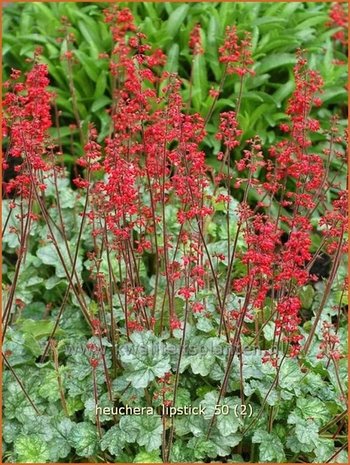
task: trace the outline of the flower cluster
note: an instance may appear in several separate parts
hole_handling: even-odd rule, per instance
[[[346,10],[348,5],[344,4],[336,2],[337,3],[333,3],[329,13],[329,20],[327,24],[330,27],[340,29],[332,35],[335,41],[339,41],[342,45],[347,46],[348,40],[347,36],[348,32],[348,14]]]
[[[4,86],[7,90],[3,103],[4,115],[4,136],[8,137],[9,144],[3,167],[5,171],[9,165],[9,157],[20,160],[15,167],[16,176],[5,187],[5,192],[9,194],[13,193],[27,198],[33,194],[31,189],[35,186],[38,190],[45,190],[44,172],[49,170],[50,164],[45,160],[49,145],[47,131],[51,126],[50,102],[52,95],[46,90],[49,83],[47,66],[36,62],[33,67],[24,77],[24,83],[20,79],[22,73],[18,70],[12,70],[11,81],[4,82]]]
[[[202,46],[201,33],[201,28],[200,24],[196,24],[193,28],[190,34],[189,45],[190,49],[193,51],[193,55],[200,55],[204,53],[204,50]]]
[[[226,64],[228,74],[236,74],[242,77],[248,74],[254,75],[254,71],[250,68],[254,62],[252,58],[251,43],[251,35],[249,32],[245,32],[244,38],[240,40],[236,26],[229,27],[227,26],[224,44],[219,49],[219,55],[220,53],[219,61]]]
[[[323,321],[322,326],[322,341],[319,346],[319,352],[316,357],[319,359],[327,358],[336,361],[344,357],[345,355],[341,353],[339,349],[339,345],[340,341],[339,337],[336,333],[334,326],[330,323]]]

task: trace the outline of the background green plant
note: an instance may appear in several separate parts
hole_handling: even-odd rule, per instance
[[[4,349],[41,416],[36,415],[10,370],[4,371],[4,452],[6,462],[104,461],[106,456],[116,462],[160,463],[159,448],[161,441],[160,419],[124,418],[118,425],[110,426],[110,418],[102,418],[103,438],[99,439],[96,432],[92,376],[86,352],[89,330],[73,297],[68,304],[56,336],[61,376],[66,396],[68,417],[63,414],[53,361],[41,363],[40,357],[67,285],[62,266],[52,245],[47,240],[47,227],[39,221],[32,230],[26,260],[21,272],[16,293],[19,300],[15,324],[9,329]],[[201,25],[205,55],[195,59],[192,108],[205,116],[210,108],[209,89],[218,87],[223,69],[217,62],[217,51],[223,40],[225,26],[237,23],[239,31],[252,31],[256,76],[246,79],[240,115],[240,124],[244,132],[242,142],[256,134],[269,145],[280,135],[278,124],[283,122],[286,103],[294,88],[292,73],[296,48],[307,48],[311,66],[321,72],[325,81],[322,109],[315,112],[323,127],[328,128],[331,114],[338,112],[346,125],[346,68],[333,63],[334,59],[346,61],[346,52],[330,38],[336,30],[327,28],[329,3],[213,3],[181,4],[180,3],[129,3],[141,31],[146,33],[152,46],[161,48],[168,54],[167,71],[182,73],[184,99],[188,100],[192,57],[188,47],[189,32],[198,21]],[[335,370],[315,358],[322,337],[321,322],[331,322],[340,299],[340,285],[346,272],[342,270],[318,328],[315,341],[305,362],[310,371],[305,375],[302,367],[292,361],[284,363],[279,385],[267,397],[269,412],[274,418],[274,428],[267,430],[268,418],[266,411],[242,440],[241,433],[250,423],[248,418],[221,417],[209,441],[205,439],[209,419],[192,416],[178,419],[171,460],[177,462],[227,459],[232,462],[243,462],[249,453],[253,462],[292,462],[298,459],[308,462],[325,462],[345,443],[345,438],[332,438],[339,425],[330,423],[336,415],[343,415],[344,407]],[[17,3],[6,6],[3,18],[3,72],[5,81],[11,68],[25,69],[30,66],[24,59],[33,57],[34,47],[43,46],[43,61],[48,65],[52,89],[56,94],[65,164],[70,167],[82,150],[77,131],[68,127],[74,120],[66,64],[62,57],[67,48],[67,42],[57,43],[62,16],[66,16],[76,37],[74,77],[79,113],[85,129],[91,120],[97,125],[101,141],[107,134],[110,121],[106,110],[112,101],[107,59],[99,59],[99,53],[111,52],[112,42],[108,27],[102,22],[102,10],[108,3]],[[208,352],[206,356],[186,355],[181,366],[184,382],[179,392],[179,404],[205,405],[210,410],[218,397],[217,383],[223,376],[225,359]],[[122,360],[124,373],[113,382],[113,390],[123,402],[139,406],[146,405],[145,387],[153,391],[158,389],[153,377],[160,376],[176,364],[176,356],[162,359],[150,367],[147,360],[124,356]],[[258,414],[275,375],[270,367],[261,363],[261,354],[253,352],[244,355],[244,390],[253,408],[253,418]],[[229,77],[217,105],[205,144],[208,160],[215,168],[219,145],[215,138],[219,112],[234,108],[238,90],[237,79]],[[59,186],[62,210],[72,248],[77,240],[81,199],[65,179]],[[216,337],[211,321],[198,315],[188,330],[189,345],[225,346],[225,342]],[[4,284],[11,282],[17,244],[15,234],[6,234],[4,238]],[[89,284],[86,251],[91,249],[91,233],[85,228],[76,270],[82,277],[88,294]],[[302,289],[303,311],[311,315],[323,290],[323,282]],[[227,233],[218,220],[210,224],[211,247],[219,252]],[[240,373],[237,366],[231,374],[226,402],[233,406],[238,400]],[[180,338],[175,336],[171,341],[162,341],[144,332],[139,340],[132,341],[135,345],[152,342],[179,348]],[[109,404],[100,367],[97,372],[97,383],[101,390],[100,407]],[[346,331],[345,319],[342,315],[340,334],[341,349],[345,350]],[[264,329],[263,344],[268,349],[273,329],[269,325]],[[346,361],[340,360],[341,381],[344,386],[347,380]],[[50,213],[54,218],[54,189],[45,193],[52,204]],[[325,138],[317,133],[314,148],[320,151]],[[346,464],[347,458],[344,450],[334,460]],[[108,364],[111,356],[108,342],[104,340]],[[229,452],[242,441],[242,446],[234,455]],[[8,203],[5,199],[3,213],[7,217]],[[332,170],[339,170],[339,162],[334,162]],[[57,129],[52,129],[52,136],[58,137]],[[128,344],[122,340],[120,351]],[[169,227],[175,227],[175,215]]]
[[[256,75],[246,79],[240,116],[240,125],[244,132],[242,142],[258,133],[263,142],[273,143],[279,132],[277,127],[285,118],[283,110],[294,87],[292,75],[296,49],[303,48],[308,50],[310,66],[318,69],[325,81],[322,110],[316,115],[324,127],[329,126],[329,120],[335,105],[344,118],[346,110],[346,67],[334,64],[333,59],[347,61],[346,52],[340,45],[335,47],[331,37],[337,29],[327,27],[329,4],[304,2],[252,3],[168,3],[135,2],[128,5],[133,13],[137,24],[153,48],[161,48],[168,56],[166,69],[171,72],[179,72],[183,78],[183,93],[186,101],[189,97],[189,86],[192,58],[188,45],[189,34],[195,24],[200,23],[202,27],[202,37],[205,54],[194,59],[192,108],[206,116],[212,101],[208,94],[211,87],[218,88],[224,68],[217,63],[218,48],[222,43],[226,26],[236,24],[239,31],[249,30],[252,34],[253,54]],[[3,73],[6,80],[11,67],[22,69],[26,67],[25,58],[32,58],[34,49],[38,44],[43,47],[43,61],[48,65],[52,89],[57,95],[57,105],[60,111],[60,134],[68,163],[70,156],[70,140],[71,132],[68,125],[74,121],[66,64],[62,57],[67,48],[67,42],[57,43],[62,16],[66,16],[71,24],[69,31],[74,33],[76,40],[74,53],[77,63],[74,68],[74,82],[76,89],[79,113],[85,128],[90,121],[95,122],[100,132],[100,141],[108,134],[110,120],[105,110],[111,103],[111,88],[107,60],[99,58],[99,54],[111,52],[112,42],[108,27],[102,20],[102,11],[108,3],[34,3],[14,4],[6,7],[3,22]],[[224,88],[215,108],[213,124],[209,126],[205,148],[211,163],[215,166],[215,154],[219,149],[219,142],[214,138],[219,112],[234,108],[239,82],[231,75],[225,82]],[[78,155],[82,149],[75,136],[75,149]]]

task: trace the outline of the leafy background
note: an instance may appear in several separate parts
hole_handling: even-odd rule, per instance
[[[47,240],[47,228],[38,222],[31,232],[27,257],[20,274],[16,297],[25,304],[15,325],[9,329],[4,348],[17,375],[22,381],[41,415],[36,414],[9,370],[4,370],[4,458],[6,462],[102,462],[107,459],[118,462],[161,462],[159,451],[162,429],[160,417],[123,417],[119,423],[111,425],[110,417],[101,418],[105,432],[101,441],[96,434],[91,370],[86,352],[86,343],[90,341],[89,333],[74,298],[69,302],[57,335],[60,366],[58,374],[53,361],[40,363],[40,357],[67,285],[62,266],[52,245]],[[281,135],[277,126],[285,118],[284,109],[294,87],[292,75],[296,48],[307,48],[311,66],[320,71],[325,81],[324,104],[315,115],[326,129],[333,112],[341,113],[341,124],[346,125],[346,67],[335,64],[334,60],[346,61],[346,50],[330,38],[336,30],[327,26],[329,4],[305,2],[280,3],[128,3],[142,32],[146,33],[152,46],[162,48],[168,55],[166,69],[183,75],[183,92],[185,100],[189,98],[189,82],[192,58],[188,46],[189,32],[198,21],[201,25],[205,54],[194,61],[193,108],[206,116],[211,102],[207,94],[211,87],[218,88],[223,69],[217,63],[217,51],[223,40],[225,26],[237,23],[239,31],[252,31],[256,76],[246,79],[240,115],[240,124],[244,131],[241,143],[257,133],[268,145]],[[332,437],[339,427],[331,421],[345,412],[335,371],[315,358],[321,337],[321,321],[314,345],[306,362],[309,369],[307,375],[299,365],[286,361],[281,372],[279,386],[267,396],[268,409],[275,419],[273,431],[267,431],[268,416],[265,410],[250,431],[241,437],[251,420],[243,417],[220,417],[210,441],[205,439],[209,418],[190,416],[178,420],[171,461],[230,461],[293,462],[297,459],[309,462],[325,462],[345,443],[346,437]],[[102,10],[108,3],[18,3],[5,6],[3,17],[3,79],[7,79],[11,68],[28,69],[25,58],[32,58],[36,45],[43,46],[43,61],[48,65],[52,89],[57,95],[61,139],[66,166],[70,169],[82,150],[77,131],[68,127],[74,121],[66,64],[62,57],[67,48],[67,42],[57,42],[62,15],[67,17],[76,38],[74,77],[79,113],[85,128],[91,120],[97,125],[101,141],[107,133],[110,121],[106,108],[111,104],[110,81],[107,60],[98,58],[100,53],[112,51],[111,35],[102,20]],[[128,353],[125,341],[120,347],[124,371],[113,383],[113,391],[124,404],[145,405],[145,387],[155,392],[158,388],[155,379],[176,365],[176,356],[170,355],[160,360],[136,359]],[[204,404],[210,412],[217,398],[216,386],[223,373],[226,358],[209,353],[205,356],[189,355],[183,358],[182,369],[184,382],[179,393],[179,405]],[[261,355],[252,351],[244,356],[244,391],[253,409],[255,420],[276,373],[261,362]],[[234,108],[238,90],[237,79],[229,77],[217,105],[205,144],[208,161],[214,168],[219,145],[215,138],[219,112]],[[82,200],[66,179],[59,186],[63,212],[73,251],[78,232],[78,215],[82,208]],[[225,343],[213,335],[211,326],[198,316],[188,334],[188,344],[226,347]],[[15,234],[6,234],[3,240],[4,295],[13,275],[13,266],[17,244]],[[91,235],[88,227],[84,233],[77,269],[88,292],[89,285],[86,253],[91,247]],[[312,314],[324,286],[321,281],[316,288],[303,289],[303,311]],[[146,332],[135,336],[134,344],[159,344],[177,350],[180,338],[165,342]],[[239,372],[237,367],[231,375],[226,401],[231,407],[238,403]],[[341,290],[339,286],[325,309],[323,320],[332,321]],[[102,372],[99,366],[96,380],[101,391],[100,406],[109,405]],[[67,416],[62,411],[57,380],[59,373],[66,395]],[[47,191],[51,216],[57,214],[54,205],[55,193],[53,187]],[[346,350],[346,329],[344,315],[340,335],[342,350]],[[347,379],[346,364],[343,359],[340,363],[341,382],[345,384]],[[315,137],[315,150],[321,150],[325,137],[319,133]],[[219,246],[224,234],[218,227],[213,236]],[[271,328],[267,327],[263,334],[267,348],[270,340]],[[336,456],[336,462],[347,463],[347,457],[344,451]],[[104,339],[108,364],[110,360],[108,342]],[[7,216],[8,202],[3,201],[3,215]],[[332,170],[339,171],[339,162],[334,162]],[[346,273],[344,268],[339,278],[340,283]],[[58,136],[57,129],[52,129],[53,138]]]
[[[338,30],[327,26],[329,4],[309,2],[243,3],[220,2],[206,3],[159,3],[137,2],[128,5],[134,14],[137,26],[147,35],[149,44],[154,48],[161,48],[168,56],[166,69],[171,72],[178,72],[184,79],[184,96],[188,98],[192,57],[188,45],[189,34],[195,24],[200,23],[202,27],[202,37],[205,54],[194,61],[194,87],[191,104],[195,110],[207,115],[212,99],[207,95],[210,88],[218,88],[223,69],[218,63],[218,48],[222,43],[226,26],[236,24],[239,31],[250,30],[252,35],[255,76],[248,78],[245,83],[239,124],[244,131],[243,141],[258,133],[264,142],[272,143],[279,134],[278,125],[285,117],[283,109],[294,88],[292,69],[295,62],[295,51],[299,48],[307,49],[311,66],[321,73],[325,82],[322,108],[317,116],[321,119],[322,127],[327,127],[335,104],[346,116],[346,67],[334,64],[335,59],[347,62],[346,50],[339,46],[335,47],[331,37]],[[57,43],[62,16],[66,16],[71,24],[69,31],[74,33],[76,40],[74,53],[77,63],[74,69],[74,82],[76,89],[80,116],[86,127],[89,121],[95,121],[100,132],[100,141],[106,136],[109,126],[109,117],[105,110],[111,104],[110,83],[107,60],[99,59],[99,54],[112,51],[112,42],[108,27],[102,20],[102,10],[109,5],[105,3],[69,3],[48,3],[17,4],[6,7],[3,22],[3,75],[6,80],[11,67],[23,69],[25,65],[25,58],[32,58],[34,49],[38,44],[44,47],[43,60],[48,66],[53,90],[57,93],[57,104],[62,113],[60,120],[60,134],[69,161],[70,131],[68,125],[74,120],[68,82],[66,64],[62,57],[67,48],[67,42]],[[226,80],[224,90],[216,106],[213,125],[208,128],[209,134],[206,141],[206,150],[211,161],[215,162],[214,154],[219,150],[219,143],[214,137],[219,112],[233,108],[239,85],[237,78],[231,76]],[[76,139],[77,154],[82,150]]]

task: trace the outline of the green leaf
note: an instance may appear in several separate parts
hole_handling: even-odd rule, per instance
[[[242,438],[241,434],[231,434],[226,436],[222,436],[221,432],[213,430],[215,431],[210,437],[211,442],[215,445],[216,453],[215,455],[211,455],[212,458],[215,458],[216,454],[223,457],[231,454],[233,448],[241,442]]]
[[[207,354],[199,354],[189,357],[188,360],[190,362],[191,368],[194,374],[199,374],[202,376],[207,376],[210,372],[215,362],[215,355],[214,355],[210,353],[205,353]]]
[[[299,393],[300,389],[300,384],[304,376],[300,369],[299,362],[295,359],[285,359],[280,368],[279,380],[279,384],[282,389]]]
[[[44,264],[54,266],[56,271],[56,276],[62,278],[67,276],[61,259],[53,243],[48,244],[38,248],[36,255]],[[65,247],[61,247],[60,251],[63,259],[66,267],[71,273],[70,259],[67,251]],[[76,267],[76,271],[78,275],[81,273],[82,267],[82,261],[81,256],[78,256]]]
[[[296,415],[304,419],[312,418],[315,422],[317,424],[321,426],[327,422],[330,418],[330,415],[326,405],[320,399],[313,397],[309,396],[307,397],[298,398],[296,403],[297,407],[294,411]]]
[[[315,458],[314,462],[317,463],[326,463],[329,458],[332,457],[335,452],[334,441],[329,439],[319,439],[318,445],[317,446],[315,450]]]
[[[293,432],[291,432],[286,441],[286,447],[292,451],[293,453],[308,452],[312,452],[314,449],[315,445],[313,444],[303,444],[299,441],[298,440],[296,436]]]
[[[196,325],[199,330],[207,333],[213,330],[214,328],[213,324],[211,319],[207,318],[206,316],[198,315],[197,320],[197,325]],[[215,230],[216,232],[216,228],[217,224],[211,223],[212,224],[208,226],[208,233],[212,235],[214,237],[216,237]]]
[[[163,463],[161,457],[160,459],[159,453],[155,451],[151,452],[149,452],[141,451],[136,455],[134,460],[133,463]]]
[[[193,454],[192,450],[188,447],[188,440],[186,443],[180,439],[176,439],[171,449],[170,460],[171,463],[181,463],[193,461]]]
[[[104,435],[102,439],[100,444],[103,451],[107,449],[112,455],[117,456],[121,453],[123,449],[126,442],[126,433],[120,429],[119,425],[113,425]]]
[[[161,446],[162,440],[162,427],[161,418],[155,415],[151,416],[146,415],[138,417],[140,420],[140,432],[138,436],[137,441],[140,446],[145,446],[146,451],[149,452],[157,449]]]
[[[179,50],[179,45],[176,43],[174,43],[168,52],[167,57],[167,61],[164,69],[170,73],[176,73],[178,70]]]
[[[84,21],[78,21],[78,25],[79,29],[90,48],[94,59],[98,59],[99,50],[97,46],[96,45],[96,36],[91,29],[87,25]]]
[[[300,296],[302,307],[305,309],[310,309],[312,305],[315,293],[315,291],[312,285],[307,285],[302,288],[300,292]]]
[[[288,21],[284,18],[278,17],[271,17],[267,16],[258,19],[253,22],[254,27],[255,26],[259,26],[267,24],[271,25],[272,24],[276,25],[280,24],[284,24]]]
[[[263,331],[265,339],[268,341],[272,341],[274,337],[275,331],[275,323],[270,321],[270,322],[263,327]]]
[[[20,52],[18,53],[22,56],[24,56],[31,57],[33,54],[34,46],[32,43],[28,43],[23,46],[22,45]]]
[[[40,386],[38,392],[41,396],[51,402],[55,402],[55,401],[60,399],[60,394],[56,371],[52,370],[48,371],[45,376],[43,376],[42,384]]]
[[[187,389],[183,388],[179,387],[181,388],[178,388],[176,398],[176,406],[179,407],[183,406],[190,405],[191,401],[191,397],[190,393]]]
[[[3,438],[6,443],[11,443],[15,441],[16,440],[20,433],[21,428],[21,424],[17,421],[14,419],[11,421],[4,421],[3,424]]]
[[[72,129],[68,126],[60,126],[59,130],[56,128],[50,128],[50,130],[49,131],[51,136],[56,139],[60,137],[61,138],[69,137],[72,133],[73,134],[77,133],[77,130]]]
[[[205,407],[204,419],[210,420],[217,411],[216,420],[217,429],[223,437],[229,436],[237,432],[242,423],[241,417],[235,415],[235,405],[240,405],[242,401],[238,398],[227,398],[221,399],[220,403],[218,403],[219,392],[213,391],[206,394],[200,404]],[[227,410],[222,408],[222,406],[228,406]]]
[[[219,26],[219,22],[218,18],[213,14],[210,18],[209,23],[207,29],[207,44],[205,54],[207,61],[215,76],[216,81],[219,81],[221,73],[220,66],[218,62],[218,48]]]
[[[302,443],[316,443],[318,439],[318,428],[316,424],[312,421],[306,421],[302,423],[301,422],[296,425],[295,429],[295,433],[298,440]]]
[[[35,33],[31,34],[26,34],[18,37],[19,40],[28,41],[33,41],[33,43],[37,43],[46,44],[47,40],[47,37],[45,37],[39,34]]]
[[[90,398],[86,400],[84,404],[85,408],[84,416],[85,420],[89,420],[95,424],[96,422],[96,403],[94,398],[90,396]],[[98,401],[98,405],[102,410],[106,408],[113,409],[113,403],[110,399],[108,393],[103,393],[105,394],[100,395]],[[111,420],[111,416],[108,414],[100,413],[99,418],[101,423],[109,422]]]
[[[105,96],[101,96],[95,100],[91,107],[91,111],[94,112],[96,112],[102,108],[106,107],[107,105],[111,103],[111,99]]]
[[[110,129],[111,119],[110,115],[104,110],[102,109],[98,114],[98,116],[101,122],[101,130],[98,138],[98,142],[100,142],[104,140],[104,139],[108,134]]]
[[[262,105],[256,107],[256,108],[251,114],[248,120],[249,122],[249,127],[244,127],[244,130],[248,130],[250,127],[255,125],[261,118],[266,112],[271,111],[271,105],[267,103],[263,103]]]
[[[25,335],[29,335],[36,339],[40,339],[46,337],[50,335],[55,325],[54,321],[44,320],[38,320],[26,319],[20,323],[19,328]]]
[[[40,17],[44,19],[44,21],[48,23],[48,24],[52,24],[59,25],[59,21],[58,19],[52,11],[52,10],[48,4],[37,2],[33,4],[32,5],[32,6],[35,10],[35,14],[40,15]]]
[[[284,53],[277,54],[270,54],[265,58],[256,66],[255,71],[259,74],[263,74],[272,70],[279,67],[289,65],[295,64],[296,59],[294,54]]]
[[[169,356],[164,354],[164,345],[159,338],[153,335],[152,331],[145,331],[143,332],[136,332],[131,335],[131,342],[121,347],[120,352],[121,361],[126,369],[126,374],[127,378],[132,384],[133,388],[146,388],[150,382],[157,377],[161,377],[171,369]]]
[[[28,416],[32,415],[35,413],[34,409],[25,396],[23,392],[17,382],[14,382],[9,384],[7,393],[4,397],[4,415],[7,420],[17,420],[21,422],[24,422]],[[36,402],[37,397],[35,395],[31,397],[38,409],[38,402]],[[33,394],[30,390],[29,395]],[[21,374],[17,373],[17,377]]]
[[[103,69],[100,73],[96,82],[94,97],[96,99],[97,99],[103,96],[106,90],[107,84],[107,76],[105,71]]]
[[[260,444],[259,447],[259,461],[264,462],[275,462],[279,463],[281,462],[285,462],[286,459],[282,443],[280,439],[276,434],[272,433],[268,433],[267,431],[260,429],[255,431],[251,442]]]
[[[170,37],[174,38],[176,34],[177,34],[187,15],[189,9],[189,5],[187,4],[183,4],[175,9],[170,15],[168,19],[167,24],[166,30]]]
[[[146,2],[142,4],[145,8],[147,12],[147,15],[148,17],[154,19],[152,20],[157,20],[158,18],[158,16],[154,6],[152,3],[148,3]]]
[[[193,60],[193,82],[192,95],[194,107],[196,111],[200,111],[202,103],[205,99],[207,95],[208,91],[208,82],[207,77],[206,64],[205,59],[203,55],[196,55]]]
[[[121,431],[123,431],[126,435],[126,440],[128,443],[132,443],[136,442],[140,429],[139,420],[136,419],[139,417],[133,416],[122,416],[119,424]]]
[[[69,437],[74,424],[71,420],[67,418],[59,419],[54,419],[52,424],[52,428],[54,432],[54,438],[50,441],[49,445],[50,455],[50,461],[57,462],[62,459],[68,456],[71,450],[71,447],[69,443]]]
[[[75,424],[71,431],[69,441],[71,446],[75,448],[77,454],[82,457],[88,457],[96,453],[98,449],[98,435],[97,430],[95,425],[85,422]]]
[[[17,461],[21,463],[46,463],[49,459],[49,448],[47,443],[37,435],[29,435],[27,436],[19,436],[16,440],[14,445],[14,449],[16,456]]]
[[[69,416],[75,415],[74,414],[74,413],[82,409],[84,405],[82,401],[80,399],[72,397],[69,397],[66,402]]]
[[[338,87],[331,87],[326,89],[325,90],[321,97],[323,101],[324,102],[331,103],[336,102],[343,103],[346,96],[346,90]]]
[[[310,17],[303,21],[299,22],[295,28],[296,30],[300,30],[305,29],[311,26],[314,26],[322,24],[322,25],[326,23],[329,17],[325,14],[317,14],[311,17]]]
[[[266,399],[267,404],[272,406],[277,404],[280,401],[278,393],[275,389],[271,389],[272,381],[267,379],[259,380],[252,379],[250,382],[245,385],[244,391],[247,396],[249,396],[256,392],[260,394],[261,399]]]
[[[89,77],[92,81],[96,82],[99,76],[99,73],[98,68],[96,64],[96,61],[83,52],[79,50],[74,50],[74,53],[76,57],[77,57],[83,68]]]
[[[202,460],[207,456],[211,457],[215,457],[217,453],[215,444],[211,441],[203,437],[194,437],[189,440],[188,444],[189,448],[193,450],[194,459],[198,460]]]
[[[140,446],[144,446],[146,451],[150,452],[158,449],[162,442],[162,423],[159,415],[143,415],[137,416],[123,416],[120,421],[120,427],[122,431],[126,433],[127,442],[137,442]]]

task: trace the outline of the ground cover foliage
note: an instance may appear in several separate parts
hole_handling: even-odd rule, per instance
[[[5,462],[100,462],[105,463],[216,462],[347,463],[347,284],[346,97],[347,41],[346,4],[314,3],[72,3],[18,3],[6,6],[3,13],[4,141],[3,181],[3,449]],[[123,415],[126,405],[135,410]]]

